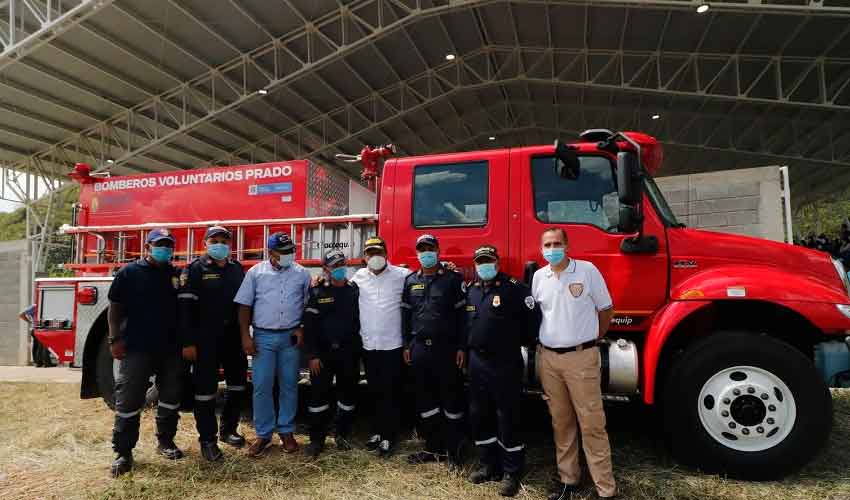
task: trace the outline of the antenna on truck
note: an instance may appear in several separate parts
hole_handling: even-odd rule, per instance
[[[396,153],[397,148],[391,144],[381,146],[373,147],[365,145],[358,155],[354,155],[341,153],[335,155],[336,158],[344,162],[351,163],[360,162],[362,166],[361,179],[366,181],[370,190],[375,191],[377,187],[376,179],[379,175],[378,170],[378,160],[389,157]]]

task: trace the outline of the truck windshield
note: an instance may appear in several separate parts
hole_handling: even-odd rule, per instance
[[[657,211],[660,216],[668,226],[677,227],[684,227],[684,224],[678,222],[675,215],[654,180],[649,174],[644,175],[646,191]]]

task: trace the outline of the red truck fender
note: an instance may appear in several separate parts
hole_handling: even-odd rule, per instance
[[[710,301],[682,301],[670,302],[655,314],[647,336],[643,352],[643,392],[644,402],[649,405],[653,404],[658,363],[661,352],[667,339],[674,329],[689,315],[711,303]]]

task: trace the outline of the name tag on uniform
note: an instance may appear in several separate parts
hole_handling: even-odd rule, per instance
[[[472,312],[476,311],[476,306],[474,305],[467,305],[466,307],[466,311],[468,312]]]
[[[423,290],[425,289],[425,285],[423,284],[415,284],[411,286],[411,290]]]
[[[333,303],[334,302],[334,298],[332,297],[329,297],[325,298],[320,298],[318,301],[319,304]]]
[[[202,279],[204,280],[213,279],[219,279],[220,277],[220,275],[216,273],[206,273],[202,275]]]

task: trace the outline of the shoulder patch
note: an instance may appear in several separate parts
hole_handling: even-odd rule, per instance
[[[528,309],[533,310],[535,307],[536,303],[533,297],[531,296],[527,296],[524,300],[525,304]]]
[[[475,312],[476,310],[476,306],[472,304],[468,304],[467,306],[466,304],[466,311],[469,312]]]
[[[333,303],[334,301],[334,297],[326,297],[324,298],[319,298],[318,301],[319,304]]]
[[[519,284],[518,280],[514,279],[516,278],[511,277],[509,280],[511,283],[516,285]]]
[[[180,287],[184,287],[187,285],[189,276],[188,268],[184,268],[179,277],[179,283]]]
[[[468,286],[466,281],[463,281],[461,285],[461,291],[465,293],[467,290]]]
[[[425,285],[423,284],[414,284],[411,286],[411,290],[423,290],[425,289]]]

